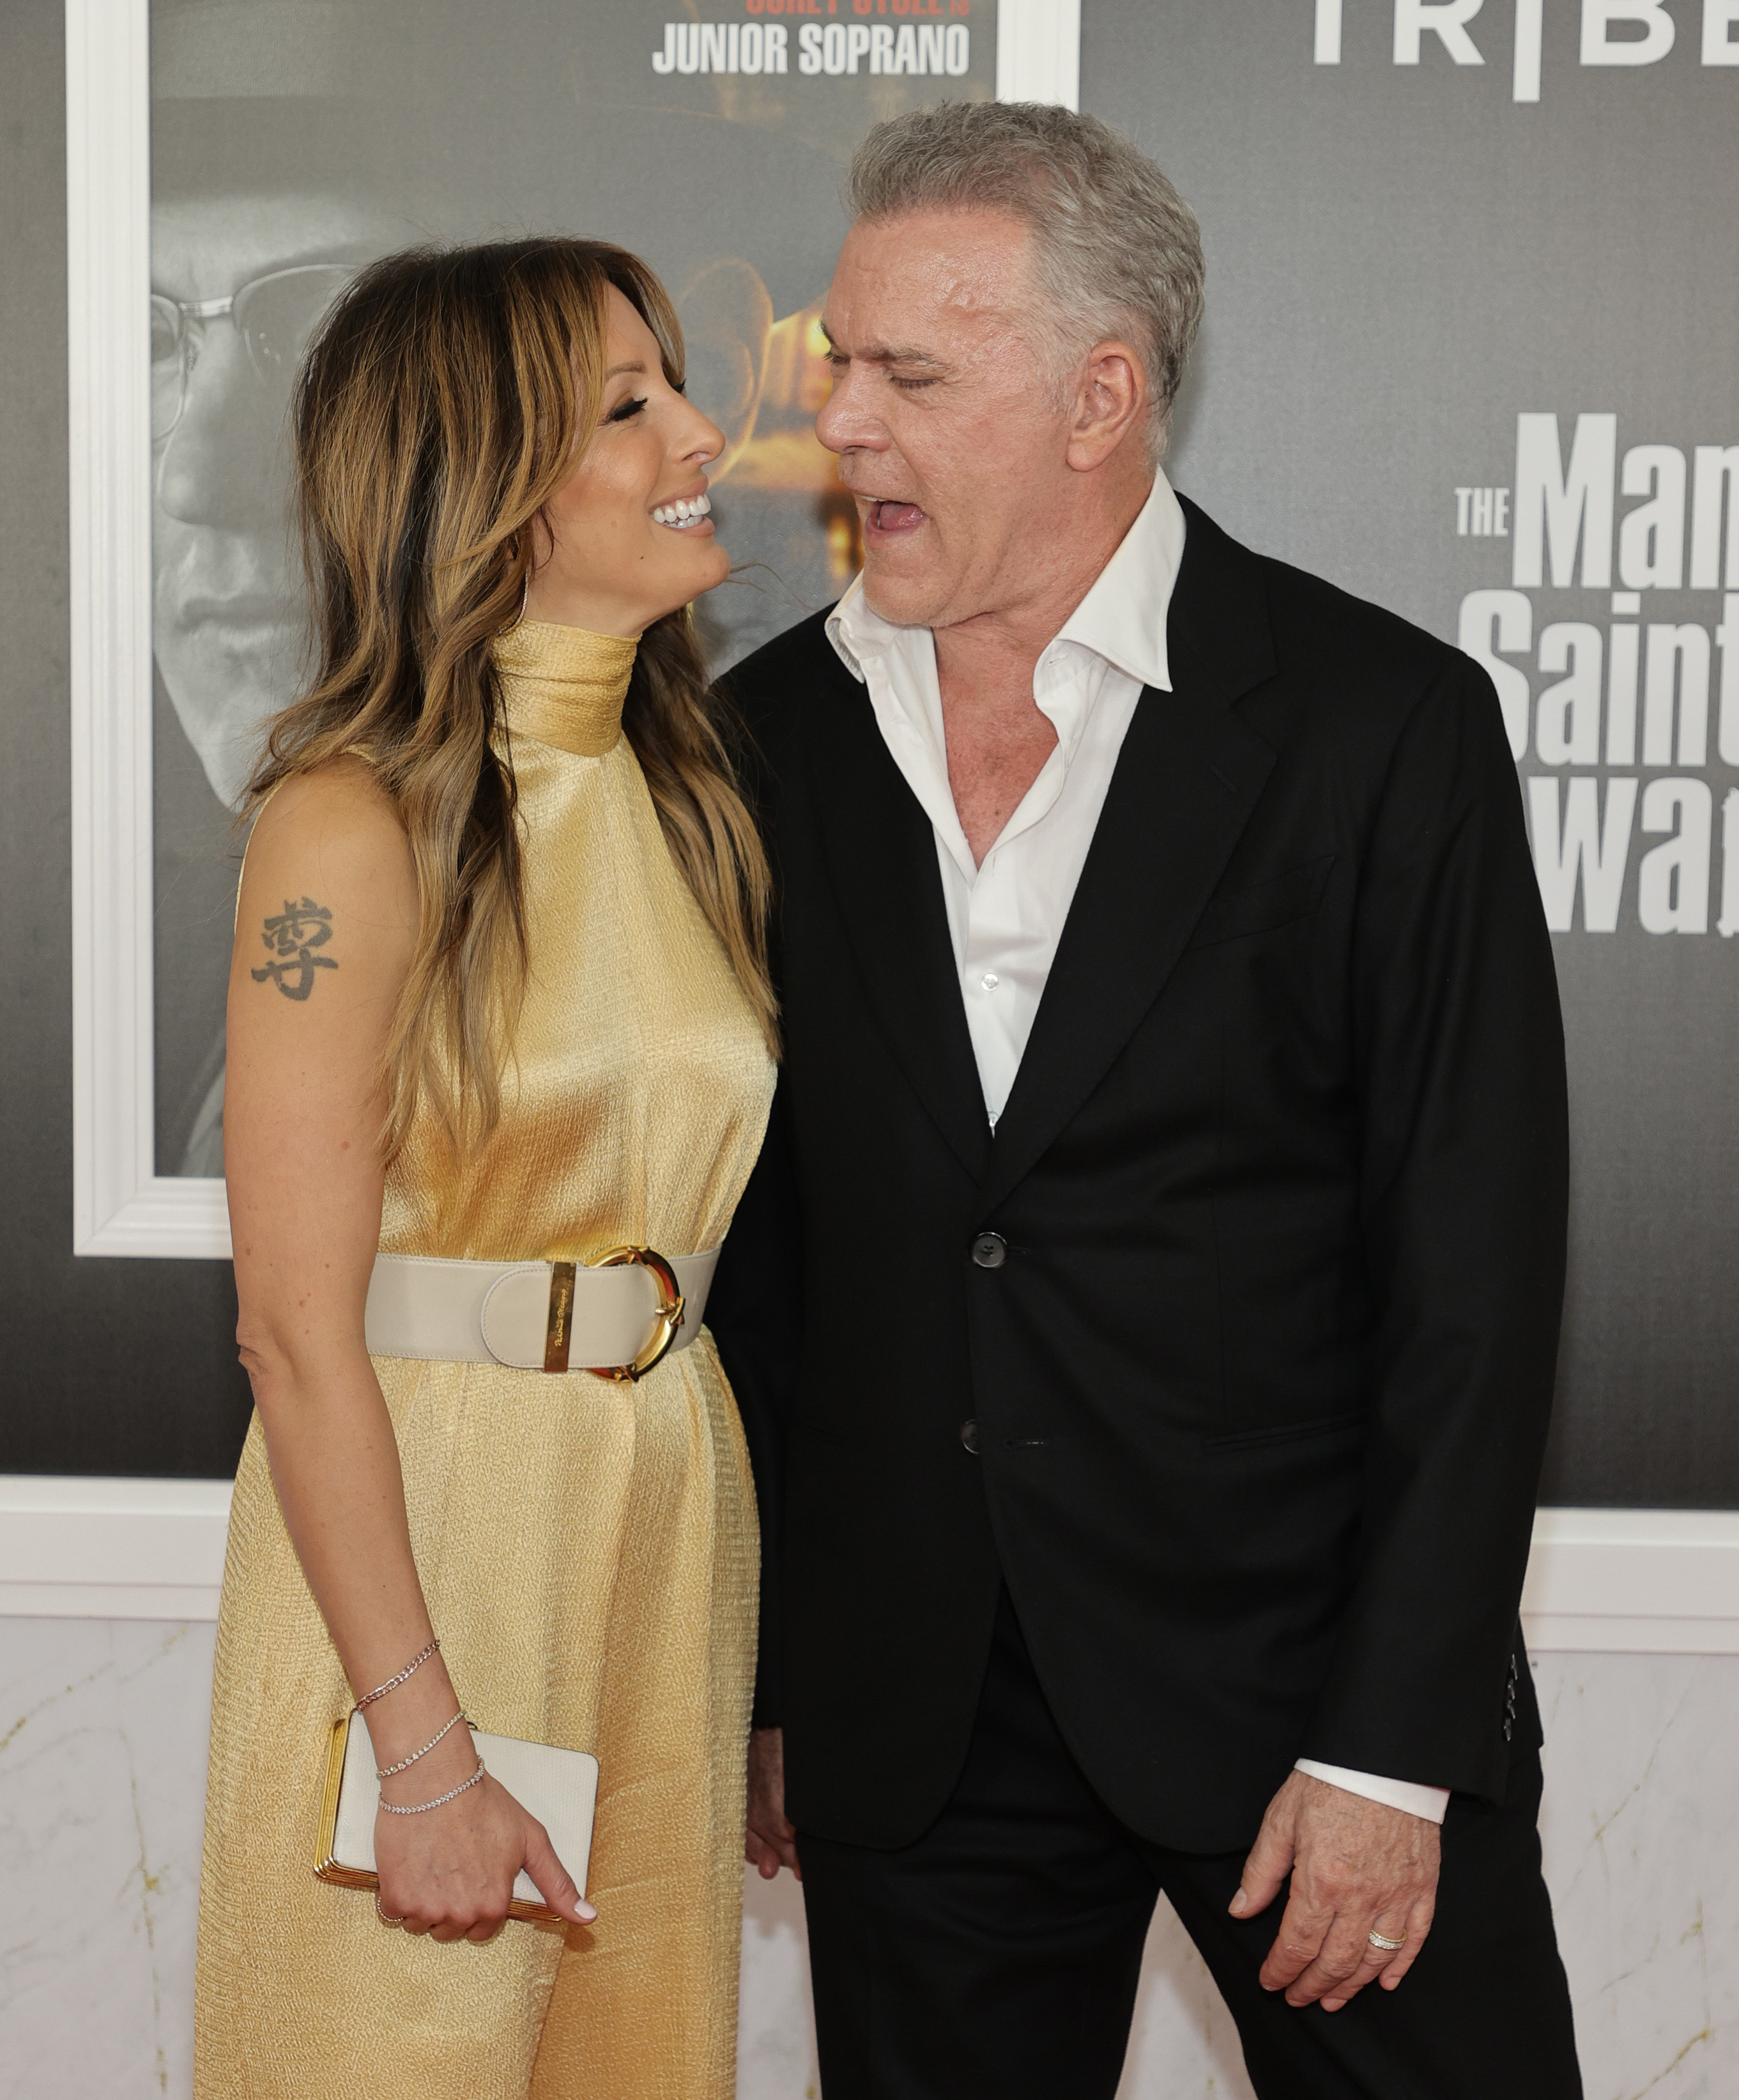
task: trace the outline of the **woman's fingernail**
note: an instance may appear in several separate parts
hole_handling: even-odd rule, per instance
[[[1229,1908],[1231,1913],[1235,1916],[1241,1916],[1247,1907],[1247,1895],[1241,1886],[1232,1899]]]

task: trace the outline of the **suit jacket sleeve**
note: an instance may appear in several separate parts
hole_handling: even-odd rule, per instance
[[[1459,655],[1442,668],[1411,712],[1396,743],[1366,844],[1353,936],[1353,1015],[1361,1128],[1360,1201],[1371,1320],[1371,1418],[1358,1577],[1302,1754],[1323,1762],[1502,1798],[1511,1749],[1504,1736],[1505,1696],[1555,1377],[1566,1254],[1568,1118],[1564,1043],[1554,966],[1525,832],[1516,774],[1490,681]]]

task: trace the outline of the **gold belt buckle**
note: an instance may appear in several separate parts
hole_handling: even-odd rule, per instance
[[[592,1375],[617,1381],[637,1382],[659,1363],[671,1348],[684,1320],[684,1299],[672,1264],[654,1249],[640,1245],[625,1245],[604,1250],[585,1264],[591,1268],[635,1264],[649,1269],[659,1286],[660,1295],[653,1337],[633,1362],[616,1366],[587,1367]],[[552,1264],[544,1369],[547,1373],[567,1370],[576,1282],[576,1264],[559,1260]]]

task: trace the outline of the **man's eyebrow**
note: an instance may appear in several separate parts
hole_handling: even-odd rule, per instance
[[[946,361],[929,352],[913,346],[872,344],[865,346],[854,355],[859,360],[868,363],[908,364],[938,370],[946,369]],[[818,324],[831,349],[838,348],[824,320]]]

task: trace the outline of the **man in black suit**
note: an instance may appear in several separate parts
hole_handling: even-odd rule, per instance
[[[1114,2093],[1152,1906],[1166,1891],[1225,1994],[1264,2098],[1579,2093],[1567,1992],[1538,1864],[1539,1727],[1516,1614],[1554,1374],[1565,1256],[1567,1107],[1554,972],[1496,699],[1482,672],[1422,632],[1233,542],[1156,470],[1203,292],[1196,223],[1159,170],[1105,126],[1057,109],[957,104],[879,126],[852,171],[853,225],[826,306],[836,384],[818,424],[863,518],[866,570],[838,606],[765,647],[732,677],[777,873],[786,1056],[772,1132],[721,1267],[711,1317],[754,1447],[767,1548],[748,1851],[768,1873],[801,1860],[827,2100],[1004,2100]]]

